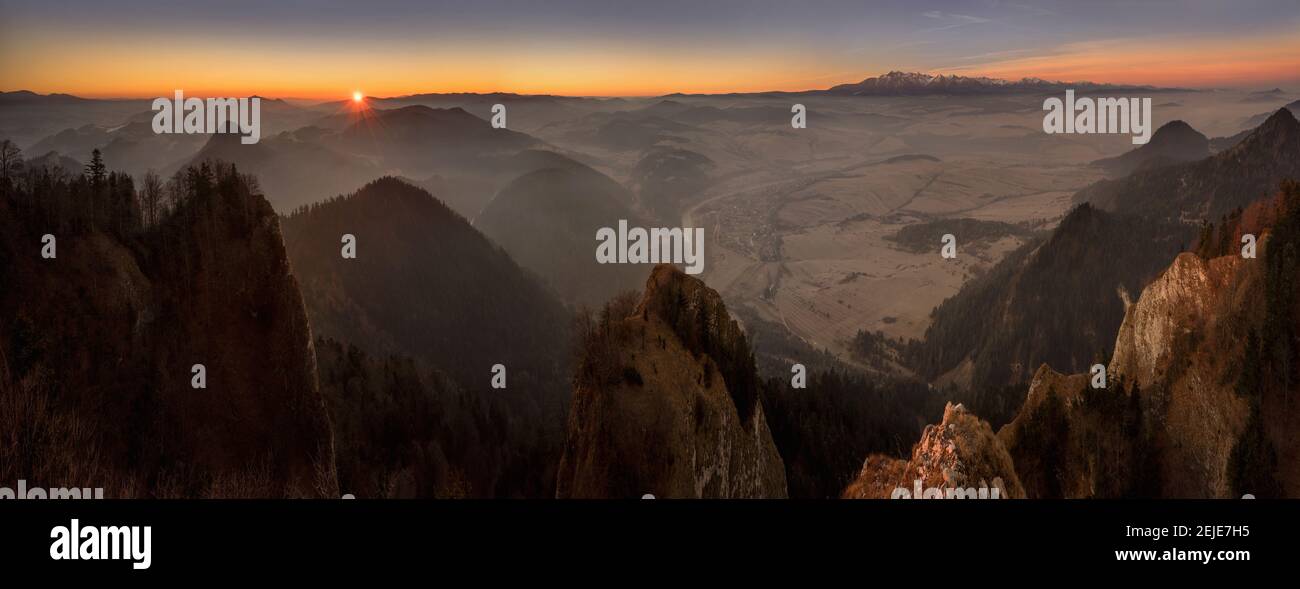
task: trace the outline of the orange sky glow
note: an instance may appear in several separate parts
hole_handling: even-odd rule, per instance
[[[675,92],[706,93],[819,89],[898,69],[1005,78],[1038,77],[1051,80],[1126,83],[1189,87],[1246,86],[1300,81],[1300,34],[1275,34],[1247,39],[1191,40],[1186,39],[1120,40],[1067,44],[1042,54],[953,64],[927,64],[870,51],[823,54],[784,47],[699,48],[597,47],[578,45],[539,46],[528,52],[510,52],[484,44],[409,50],[380,47],[357,51],[346,48],[243,47],[188,39],[181,45],[166,37],[64,38],[47,36],[23,42],[24,51],[0,53],[0,89],[60,92],[90,97],[156,97],[181,89],[190,95],[225,96],[256,95],[326,100],[347,99],[360,87],[369,96],[395,96],[426,92],[506,92],[587,96],[649,96]],[[159,52],[154,47],[184,47]]]

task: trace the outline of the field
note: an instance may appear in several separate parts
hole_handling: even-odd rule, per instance
[[[661,145],[692,151],[712,160],[712,184],[697,194],[682,196],[681,225],[706,228],[706,283],[722,292],[729,305],[747,307],[765,319],[784,326],[807,343],[846,358],[848,342],[858,330],[879,330],[892,337],[913,338],[923,335],[932,308],[1036,232],[1050,229],[1068,211],[1073,193],[1104,176],[1091,162],[1135,148],[1128,135],[1048,135],[1042,132],[1042,96],[867,98],[788,96],[736,98],[683,96],[649,100],[623,113],[595,115],[552,124],[533,131],[542,139],[583,154],[587,162],[625,184],[642,150]],[[1155,95],[1155,126],[1183,117],[1210,138],[1240,132],[1244,120],[1267,107],[1235,97],[1206,92],[1168,92]],[[956,259],[942,259],[938,240],[930,251],[909,251],[890,239],[903,226],[959,219],[1004,222],[1024,230],[1017,234],[966,242],[958,232]],[[648,133],[645,145],[602,146],[588,127],[628,113],[626,118]],[[791,129],[789,105],[806,104],[808,127]]]

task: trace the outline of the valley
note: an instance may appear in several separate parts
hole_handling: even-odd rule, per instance
[[[228,136],[196,135],[121,135],[134,127],[101,127],[104,110],[50,106],[56,112],[85,113],[85,128],[58,130],[70,114],[46,118],[50,135],[31,146],[80,159],[94,146],[104,150],[106,162],[139,173],[152,168],[166,176],[183,163],[218,157],[256,175],[269,200],[282,212],[354,190],[382,175],[398,176],[427,189],[497,241],[530,270],[557,279],[551,283],[569,301],[595,305],[617,291],[638,286],[637,273],[592,268],[609,287],[586,284],[597,296],[579,295],[566,263],[536,252],[558,242],[544,230],[566,234],[565,257],[578,257],[590,232],[635,217],[704,229],[707,246],[703,278],[735,307],[781,327],[814,350],[825,350],[851,364],[851,340],[861,330],[904,340],[923,338],[935,307],[1032,238],[1050,231],[1075,204],[1074,194],[1109,175],[1102,163],[1133,148],[1123,135],[1044,135],[1042,93],[910,94],[901,89],[913,79],[901,76],[825,92],[743,95],[674,95],[656,98],[595,99],[505,94],[428,94],[317,104],[267,100],[262,144],[242,147]],[[1229,92],[1163,91],[1154,100],[1153,125],[1184,119],[1208,137],[1236,135],[1266,104]],[[959,255],[948,261],[932,250],[899,247],[894,238],[905,227],[965,220],[1009,223],[1020,229],[1012,234],[971,239],[955,233]],[[523,198],[535,203],[564,201],[593,213],[578,225],[557,219],[535,224],[542,210],[515,218],[519,204],[506,209],[492,203]],[[519,131],[488,128],[493,104],[503,104]],[[791,129],[789,104],[806,104],[808,128]],[[529,178],[528,187],[510,182],[534,171],[556,167],[579,172]]]
[[[1135,149],[1126,135],[1043,134],[1043,98],[1056,90],[906,91],[913,78],[888,74],[883,82],[822,91],[603,99],[514,95],[429,94],[309,104],[264,99],[266,134],[247,146],[235,134],[149,135],[138,115],[109,126],[93,108],[80,126],[61,129],[70,114],[27,121],[50,131],[35,141],[9,205],[32,220],[91,235],[107,230],[150,269],[170,225],[210,223],[213,195],[239,194],[228,228],[236,235],[272,218],[278,253],[268,263],[291,272],[296,338],[314,353],[317,381],[292,388],[329,411],[337,455],[320,489],[308,490],[300,463],[275,492],[306,495],[344,484],[368,497],[582,497],[633,494],[643,485],[674,496],[795,497],[875,496],[882,478],[929,464],[946,441],[924,425],[949,423],[977,449],[1014,497],[1086,494],[1038,472],[1040,430],[1009,434],[1044,419],[1105,420],[1120,414],[1114,405],[1062,418],[1046,400],[1022,408],[1025,390],[1075,382],[1039,368],[1045,363],[1068,374],[1110,355],[1133,300],[1197,242],[1195,227],[1252,204],[1296,174],[1297,122],[1285,109],[1257,121],[1264,104],[1239,92],[1154,89],[1152,141]],[[1214,465],[1171,454],[1197,468],[1216,468],[1214,486],[1141,487],[1175,495],[1224,495],[1247,473],[1223,473],[1222,459],[1241,443],[1265,446],[1276,440],[1237,403],[1213,440]],[[207,471],[192,474],[177,491],[166,472],[118,486],[155,497],[173,493],[240,494]],[[806,398],[781,386],[792,364],[806,364],[817,394]],[[486,366],[510,367],[509,391],[487,387]],[[217,252],[201,229],[183,263]],[[1105,493],[1126,494],[1145,481],[1105,479]],[[509,110],[512,128],[494,128],[487,119],[497,103]],[[125,173],[78,175],[84,157]],[[338,257],[340,234],[353,235],[356,257]],[[792,104],[806,107],[807,128],[791,127]],[[670,237],[672,258],[654,254],[655,237]],[[701,448],[709,462],[676,468]],[[44,364],[23,365],[26,388]],[[97,373],[82,378],[95,390],[108,386]],[[212,322],[240,309],[214,307]],[[919,435],[911,463],[899,460]],[[1094,86],[1102,94],[1133,89]],[[1275,443],[1287,461],[1295,449]],[[954,255],[940,255],[950,237]]]

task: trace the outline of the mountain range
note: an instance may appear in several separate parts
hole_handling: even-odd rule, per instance
[[[1101,181],[1078,192],[1073,199],[1080,203],[1045,239],[1033,240],[1007,256],[985,275],[971,281],[935,309],[924,339],[909,346],[909,360],[926,378],[978,388],[1026,382],[1043,362],[1075,373],[1112,354],[1113,337],[1129,301],[1179,254],[1192,246],[1199,223],[1211,221],[1274,193],[1283,180],[1300,177],[1300,124],[1288,110],[1281,109],[1235,147],[1200,160],[1136,171],[1120,179]]]
[[[1286,107],[1239,135],[1211,140],[1181,120],[1167,123],[1143,147],[1093,163],[1111,176],[1077,191],[1060,219],[1015,225],[978,219],[920,219],[882,237],[919,256],[945,232],[1015,236],[1026,241],[935,309],[923,340],[860,337],[854,347],[888,354],[891,368],[868,376],[773,319],[729,311],[719,291],[671,266],[600,264],[591,256],[598,228],[675,224],[697,196],[763,170],[727,168],[729,159],[766,141],[741,133],[720,149],[699,139],[701,129],[788,120],[788,110],[739,102],[716,107],[673,98],[634,101],[458,93],[285,108],[306,123],[242,146],[235,135],[155,136],[138,110],[117,127],[89,120],[36,140],[28,165],[74,172],[0,180],[0,283],[17,286],[0,294],[0,432],[1,477],[29,472],[54,480],[100,477],[122,496],[507,497],[882,497],[920,477],[926,485],[993,486],[1010,497],[1293,495],[1300,486],[1300,450],[1288,402],[1298,377],[1296,261],[1300,124]],[[1062,83],[894,73],[818,92],[831,97],[1056,93]],[[131,177],[145,168],[163,171],[170,205],[159,215],[144,215]],[[741,205],[719,200],[719,216],[762,214],[784,187],[769,183]],[[492,128],[485,110],[500,101],[540,117],[521,130]],[[53,113],[96,101],[7,92],[0,103],[38,104]],[[120,174],[77,173],[93,148]],[[44,233],[58,234],[59,256],[49,261],[33,255]],[[809,390],[793,386],[786,371],[797,360],[812,368]],[[49,453],[12,454],[16,438],[51,441]],[[1156,92],[1157,88],[1070,84],[1075,90]],[[1259,237],[1259,259],[1237,255],[1246,232]],[[1087,370],[1098,363],[1109,371],[1106,387],[1090,387]],[[193,364],[206,366],[207,389],[191,386]],[[355,238],[357,258],[341,256],[344,235]],[[508,386],[491,385],[498,364],[506,369]],[[951,131],[965,124],[958,112],[939,125]],[[839,166],[831,155],[798,166]],[[766,238],[759,228],[730,245]]]
[[[1056,93],[1071,89],[1080,92],[1096,93],[1178,91],[1182,90],[1145,86],[1051,81],[1035,78],[1025,78],[1013,81],[994,78],[893,71],[880,76],[867,78],[859,82],[837,85],[821,92],[832,95],[861,96],[899,96],[936,94],[945,95],[999,94],[1006,93]]]

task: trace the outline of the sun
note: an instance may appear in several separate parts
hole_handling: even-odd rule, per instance
[[[358,91],[354,91],[352,94],[352,100],[356,103],[361,103],[364,99],[362,92]]]

